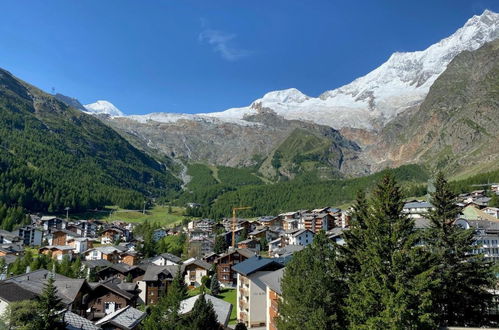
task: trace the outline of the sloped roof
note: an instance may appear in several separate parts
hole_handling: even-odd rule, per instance
[[[276,267],[282,267],[282,265],[275,260],[270,258],[263,258],[259,256],[255,256],[233,266],[232,267],[233,270],[245,276],[251,275],[252,273],[269,268]]]
[[[95,323],[96,325],[100,325],[111,324],[126,330],[131,330],[138,326],[142,320],[146,317],[146,313],[142,312],[139,310],[130,306],[126,307],[118,310],[105,316],[105,317]]]
[[[64,320],[66,323],[66,330],[97,330],[102,329],[98,326],[97,326],[89,320],[78,315],[70,311],[67,310],[63,312],[63,316]]]
[[[219,323],[225,326],[228,324],[230,317],[231,312],[233,307],[231,303],[225,301],[208,294],[205,294],[205,299],[211,302]],[[179,314],[186,314],[190,312],[193,308],[195,303],[199,298],[201,294],[194,296],[181,301],[180,305]]]
[[[166,275],[170,275],[173,279],[174,275],[170,272],[171,268],[172,267],[166,266],[160,266],[153,264],[151,264],[147,266],[143,279],[145,281],[157,281],[158,279],[158,275],[162,273]]]
[[[31,291],[23,289],[24,288],[14,283],[0,283],[0,299],[9,302],[13,302],[25,300],[29,300],[33,299],[38,296]]]
[[[265,274],[260,277],[260,280],[272,290],[279,294],[280,295],[282,295],[281,283],[284,273],[285,267],[270,273]]]

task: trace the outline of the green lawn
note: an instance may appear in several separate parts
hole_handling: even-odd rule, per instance
[[[136,210],[126,210],[111,206],[107,207],[103,210],[95,211],[89,211],[84,213],[72,214],[69,215],[71,219],[96,219],[108,221],[112,221],[119,220],[133,223],[142,222],[146,220],[160,224],[162,226],[170,226],[181,222],[184,218],[185,208],[177,207],[172,207],[172,213],[168,213],[168,206],[158,205],[145,211],[144,215],[142,211]],[[66,215],[60,215],[64,217]]]
[[[231,316],[230,317],[229,324],[236,324],[237,322],[237,303],[236,305],[237,294],[236,289],[223,289],[219,296],[221,298],[225,301],[231,303],[233,307],[232,308]]]
[[[237,293],[235,289],[222,289],[220,293],[217,297],[223,300],[232,304],[232,310],[229,322],[229,324],[236,324],[237,322],[237,306],[236,301],[237,297]],[[199,288],[195,288],[188,291],[189,296],[194,296],[200,294],[200,290]],[[206,291],[207,294],[211,294],[210,290],[208,288]]]

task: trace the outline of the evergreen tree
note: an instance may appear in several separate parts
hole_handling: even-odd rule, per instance
[[[38,314],[40,318],[38,326],[38,329],[43,330],[66,329],[60,313],[64,308],[64,306],[61,300],[57,295],[57,290],[54,285],[54,281],[53,277],[49,277],[42,292],[39,297],[38,308],[37,307]]]
[[[225,253],[228,248],[229,247],[225,238],[223,235],[218,235],[217,237],[216,235],[214,246],[214,252],[218,254]]]
[[[499,209],[499,195],[498,195],[494,192],[492,192],[492,196],[491,199],[488,204],[489,207],[498,207]]]
[[[192,329],[215,330],[220,330],[224,328],[218,323],[217,316],[213,308],[212,302],[206,299],[204,294],[201,294],[196,301],[193,308],[189,314],[188,319],[188,324],[187,328]]]
[[[217,277],[217,274],[215,273],[212,278],[211,281],[210,290],[212,295],[217,296],[220,292],[220,284]]]
[[[150,314],[144,321],[143,326],[145,330],[152,330],[175,329],[183,328],[183,321],[178,312],[179,310],[181,301],[188,297],[187,289],[179,266],[178,271],[172,282],[168,289],[167,294],[160,298],[159,302],[154,306],[152,306]]]
[[[38,302],[34,300],[23,300],[25,301],[13,302],[9,303],[5,312],[0,318],[3,323],[8,324],[10,329],[33,330],[38,330],[39,319],[39,315],[37,313],[38,306]],[[1,323],[0,328],[2,328]]]
[[[479,326],[486,322],[484,316],[486,308],[492,296],[486,290],[492,287],[494,278],[490,264],[485,261],[483,255],[478,255],[471,253],[475,246],[474,230],[465,230],[453,224],[460,212],[459,208],[456,204],[456,197],[442,173],[439,173],[436,178],[435,186],[436,190],[431,196],[431,202],[434,208],[429,212],[428,217],[432,222],[426,240],[429,247],[435,257],[434,261],[439,281],[438,287],[434,293],[435,304],[438,315],[438,321],[441,326],[447,326],[458,325],[462,326],[473,325]]]
[[[295,253],[291,261],[287,264],[281,284],[283,300],[279,304],[279,317],[276,321],[279,329],[328,329],[344,327],[344,318],[341,307],[345,296],[345,286],[336,263],[337,252],[332,243],[327,237],[323,231],[314,237],[313,242],[300,252]]]
[[[356,207],[355,214],[356,218],[353,224],[354,235],[346,235],[346,245],[353,249],[353,257],[359,266],[351,268],[348,278],[348,295],[345,309],[350,328],[381,329],[435,328],[431,294],[435,286],[434,271],[428,264],[428,254],[419,244],[419,236],[415,233],[413,221],[402,214],[403,198],[401,190],[391,175],[386,175],[375,188],[368,204],[360,195]],[[360,238],[362,240],[360,246],[355,247]]]

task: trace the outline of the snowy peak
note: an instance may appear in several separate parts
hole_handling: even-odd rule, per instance
[[[88,113],[93,114],[103,114],[108,115],[112,117],[119,117],[124,116],[124,113],[111,103],[107,101],[103,100],[102,100],[97,101],[97,102],[85,105],[84,106]]]
[[[286,90],[274,91],[265,94],[261,99],[255,101],[255,102],[270,103],[301,103],[311,98],[304,94],[296,88],[291,88]]]

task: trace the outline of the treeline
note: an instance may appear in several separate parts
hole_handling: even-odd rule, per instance
[[[111,205],[117,205],[124,208],[139,208],[145,199],[164,195],[171,191],[180,189],[180,183],[163,165],[132,146],[118,134],[95,118],[66,106],[52,97],[32,87],[28,87],[4,71],[0,71],[0,206],[17,209],[21,208],[28,212],[61,212],[68,206],[74,211],[81,211]],[[9,220],[5,225],[5,218],[0,218],[0,226],[7,229],[12,227]]]
[[[230,215],[233,206],[253,206],[250,210],[241,211],[241,216],[253,216],[270,215],[292,210],[307,209],[325,206],[337,206],[352,201],[355,197],[356,192],[361,189],[367,189],[373,186],[377,180],[389,171],[400,181],[404,183],[404,191],[407,196],[420,196],[426,194],[426,182],[429,176],[423,168],[417,165],[407,165],[391,170],[387,170],[371,175],[359,178],[342,180],[320,181],[316,180],[308,181],[302,179],[268,185],[258,185],[244,186],[239,188],[235,187],[218,195],[213,194],[200,208],[190,210],[191,215],[213,218],[218,218]]]
[[[292,259],[286,266],[281,284],[282,298],[279,302],[279,315],[276,320],[278,329],[435,329],[454,326],[471,327],[497,326],[497,303],[493,299],[492,293],[497,280],[491,264],[485,260],[483,255],[473,254],[475,239],[475,230],[466,230],[452,223],[461,210],[456,205],[456,196],[442,175],[436,177],[436,192],[432,195],[431,202],[435,207],[428,215],[431,225],[426,229],[414,229],[414,219],[406,217],[402,211],[404,203],[403,191],[391,175],[382,178],[368,198],[362,193],[357,195],[349,231],[344,232],[344,245],[338,245],[331,242],[323,232],[318,234],[311,245],[293,255]]]

